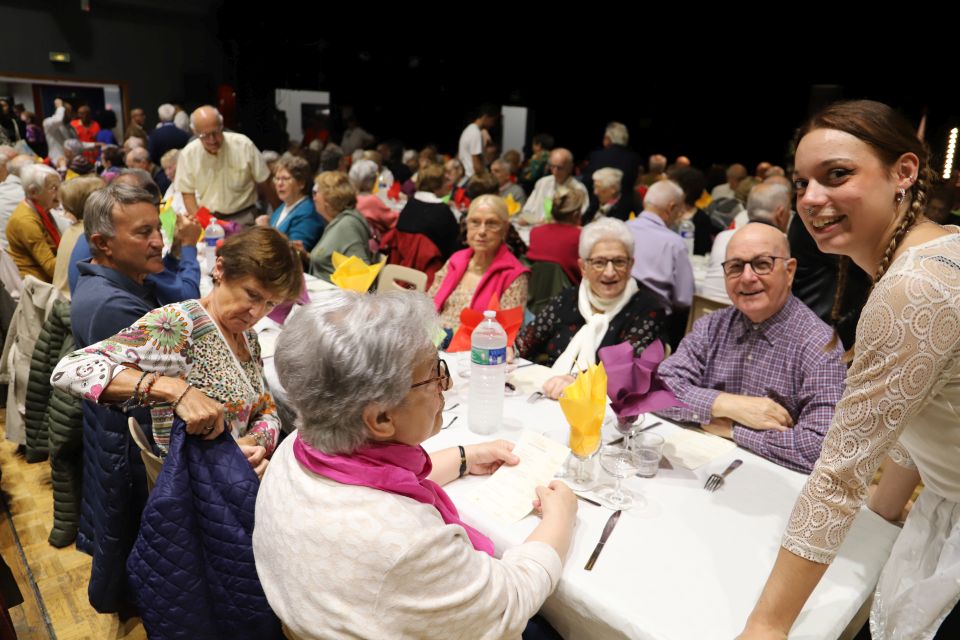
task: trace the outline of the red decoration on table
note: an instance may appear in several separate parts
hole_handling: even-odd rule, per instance
[[[394,181],[391,185],[387,191],[387,197],[394,201],[399,201],[399,196],[401,192],[401,185],[399,181]]]
[[[472,333],[483,319],[483,313],[467,307],[462,310],[460,316],[460,324],[446,351],[451,352],[469,351],[471,347],[471,339]],[[523,321],[523,307],[517,307],[504,310],[500,310],[499,296],[494,296],[488,305],[488,309],[495,310],[498,323],[502,326],[507,335],[507,345],[512,347]]]

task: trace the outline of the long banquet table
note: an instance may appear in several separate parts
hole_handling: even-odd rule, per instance
[[[665,464],[653,479],[630,478],[623,486],[643,494],[648,506],[624,512],[591,573],[583,569],[612,510],[580,502],[573,542],[557,589],[544,606],[543,614],[565,638],[628,638],[673,640],[735,637],[755,603],[775,559],[791,509],[806,477],[738,448],[694,471]],[[839,637],[870,595],[899,529],[864,507],[836,559],[803,610],[789,637],[820,640]],[[504,404],[505,427],[491,437],[474,434],[467,427],[466,382],[457,379],[447,406],[460,405],[445,413],[444,425],[459,416],[453,424],[423,444],[428,451],[500,437],[515,441],[526,428],[565,443],[569,429],[558,403],[544,399],[530,405],[523,396],[507,397]],[[470,476],[445,487],[466,521],[491,536],[498,554],[523,542],[539,521],[533,514],[513,525],[500,524],[467,497],[485,479]],[[702,489],[708,475],[722,471],[735,457],[745,461],[715,494]],[[649,415],[647,425],[657,419],[664,423],[652,430],[665,436],[682,427]],[[604,433],[604,442],[619,435]]]

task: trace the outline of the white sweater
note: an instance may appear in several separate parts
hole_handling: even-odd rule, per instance
[[[304,470],[295,459],[292,448],[295,432],[277,448],[258,493],[253,544],[258,573],[270,605],[292,634],[300,638],[485,638],[519,637],[529,618],[533,616],[556,586],[561,573],[561,560],[553,548],[542,542],[529,542],[506,552],[500,560],[474,549],[462,526],[445,524],[435,507],[376,489],[341,484]]]

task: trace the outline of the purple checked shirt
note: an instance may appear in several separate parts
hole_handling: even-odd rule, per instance
[[[842,348],[838,345],[828,353],[823,350],[833,331],[792,294],[782,309],[765,321],[756,325],[734,307],[713,312],[698,320],[673,355],[660,364],[659,375],[688,408],[672,408],[657,413],[671,420],[702,423],[710,422],[713,402],[721,392],[759,397],[769,397],[787,409],[795,425],[786,431],[758,430],[734,423],[733,439],[739,445],[788,468],[809,473],[820,454],[822,442],[831,423],[835,406],[841,396],[847,371],[842,361]]]

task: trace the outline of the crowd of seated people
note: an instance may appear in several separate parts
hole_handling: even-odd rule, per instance
[[[557,585],[576,513],[576,500],[561,482],[539,489],[543,522],[523,545],[495,560],[489,538],[463,523],[440,485],[517,462],[503,440],[428,455],[418,446],[437,431],[449,375],[433,341],[438,327],[452,339],[464,309],[521,308],[527,313],[514,354],[553,369],[541,391],[555,401],[604,347],[628,341],[637,355],[658,338],[670,347],[659,374],[685,406],[661,412],[667,419],[699,426],[790,469],[812,473],[844,390],[844,357],[871,281],[854,267],[837,283],[834,258],[820,254],[796,211],[794,187],[781,168],[763,161],[751,177],[743,164],[700,169],[653,153],[646,163],[630,148],[627,127],[614,121],[605,128],[601,147],[580,160],[546,134],[535,135],[527,158],[519,148],[499,153],[491,136],[500,112],[485,105],[465,126],[456,149],[408,149],[370,134],[354,118],[338,143],[326,135],[279,152],[262,151],[244,134],[229,130],[217,108],[202,105],[190,114],[171,104],[160,105],[156,129],[148,129],[144,109],[132,109],[121,137],[115,119],[59,99],[40,129],[26,112],[22,124],[36,142],[30,153],[0,145],[0,239],[18,273],[52,285],[72,306],[72,329],[77,349],[58,364],[51,384],[83,401],[83,463],[110,460],[83,478],[83,510],[76,546],[94,556],[89,596],[94,608],[126,618],[155,608],[146,594],[126,587],[126,559],[143,538],[135,525],[147,499],[146,471],[138,450],[127,446],[129,415],[144,425],[155,455],[167,456],[179,428],[188,442],[216,440],[225,432],[255,479],[258,526],[245,539],[257,566],[237,564],[257,581],[288,636],[443,637],[450,625],[471,625],[484,637],[516,636]],[[330,282],[336,270],[334,255],[413,266],[429,275],[422,293],[367,296],[335,290],[293,316],[282,333],[275,363],[296,423],[283,425],[267,384],[253,325],[279,305],[296,300],[310,276]],[[233,226],[206,266],[212,287],[201,296],[200,209]],[[372,511],[386,513],[403,544],[380,549],[379,533],[354,527],[357,518]],[[941,188],[928,205],[937,223],[955,223],[953,191]],[[687,314],[700,295],[729,306],[687,325]],[[371,579],[389,587],[390,598],[374,598]],[[679,231],[693,223],[692,252]],[[695,266],[707,265],[705,282],[695,284]],[[397,604],[415,596],[424,604],[411,610]],[[323,587],[329,601],[309,594]],[[177,222],[161,223],[169,209]]]

